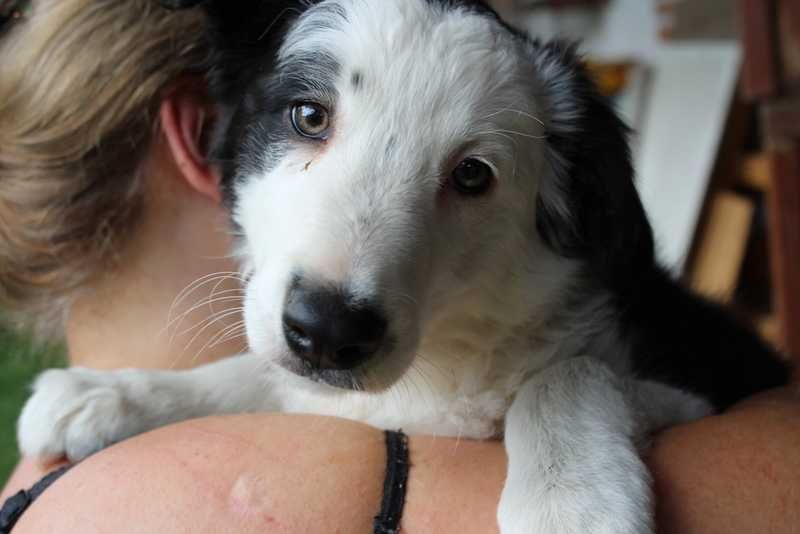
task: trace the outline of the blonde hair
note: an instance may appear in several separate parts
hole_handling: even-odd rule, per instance
[[[202,71],[207,55],[204,44],[205,18],[200,10],[171,12],[161,8],[156,0],[33,0],[30,11],[0,37],[0,307],[41,321],[54,321],[53,312],[61,313],[73,293],[108,267],[133,230],[142,202],[141,165],[156,130],[158,106],[162,89],[182,73]]]

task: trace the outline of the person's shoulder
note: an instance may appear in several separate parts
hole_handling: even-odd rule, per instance
[[[21,518],[13,534],[120,532],[202,532],[261,533],[275,530],[312,532],[307,523],[316,516],[321,532],[327,532],[339,521],[338,531],[360,531],[368,526],[380,500],[384,462],[381,432],[353,422],[307,416],[291,416],[276,414],[251,414],[194,420],[159,429],[117,444],[79,463],[44,492]],[[354,525],[354,518],[363,517],[364,525]],[[336,492],[325,490],[325,486],[338,488]]]
[[[800,524],[800,495],[796,491],[800,484],[800,391],[795,386],[766,392],[748,399],[724,413],[666,430],[657,436],[648,454],[648,463],[654,478],[657,499],[659,528],[665,533],[722,532],[794,532],[794,525]]]

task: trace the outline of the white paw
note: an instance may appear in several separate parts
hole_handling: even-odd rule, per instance
[[[501,534],[650,534],[655,533],[651,500],[650,479],[645,467],[637,458],[635,462],[623,462],[628,469],[612,469],[612,473],[592,472],[591,467],[585,470],[586,478],[552,477],[540,473],[527,477],[515,476],[511,473],[502,494],[498,512],[498,521]],[[591,455],[583,460],[591,464]]]
[[[132,403],[127,401],[120,383],[115,373],[78,369],[45,371],[34,382],[33,394],[24,407],[18,422],[18,440],[21,452],[25,455],[42,458],[57,458],[66,456],[70,461],[78,461],[118,441],[138,433],[141,426]]]

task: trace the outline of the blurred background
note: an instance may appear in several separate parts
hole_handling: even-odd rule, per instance
[[[786,354],[800,355],[800,149],[800,0],[495,0],[492,2],[512,24],[544,38],[561,37],[581,40],[588,64],[604,92],[611,97],[634,131],[632,142],[639,191],[653,223],[661,259],[675,275],[703,294],[731,307]],[[4,481],[17,460],[14,423],[32,378],[41,368],[64,365],[62,347],[34,345],[25,333],[0,332],[0,482]]]

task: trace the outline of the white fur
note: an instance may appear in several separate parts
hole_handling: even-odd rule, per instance
[[[603,330],[602,297],[567,324],[561,304],[567,297],[578,266],[556,256],[541,243],[534,225],[535,200],[543,176],[561,171],[543,141],[546,126],[568,129],[573,110],[569,95],[547,107],[536,98],[544,84],[562,84],[568,93],[569,77],[551,58],[531,66],[519,41],[488,17],[453,9],[443,10],[421,0],[329,0],[301,17],[287,37],[279,56],[284,65],[308,52],[323,50],[339,63],[333,92],[322,84],[313,89],[334,108],[331,139],[320,144],[290,140],[284,147],[263,147],[265,165],[242,176],[233,216],[245,235],[239,251],[247,276],[245,319],[252,353],[186,372],[148,371],[93,372],[84,370],[51,371],[40,378],[19,422],[20,445],[25,454],[83,456],[133,434],[178,420],[207,414],[268,410],[336,415],[410,432],[484,439],[505,435],[510,471],[498,514],[503,534],[526,532],[620,534],[653,532],[649,477],[637,452],[648,432],[671,422],[699,417],[709,410],[703,402],[659,384],[641,383],[625,377],[627,354],[606,362],[577,357],[588,330]],[[292,356],[283,338],[281,318],[287,284],[298,270],[329,283],[345,284],[359,295],[384,302],[396,345],[360,370],[364,391],[346,391],[291,374],[282,367]],[[443,184],[453,167],[468,155],[486,161],[498,175],[494,191],[483,198],[463,198]],[[364,82],[356,90],[349,81],[355,70]],[[612,348],[617,342],[610,334],[603,342]],[[555,107],[558,118],[541,115]]]
[[[544,532],[556,534],[579,534],[587,532],[607,534],[629,534],[653,531],[648,473],[635,447],[635,439],[642,433],[641,422],[630,402],[623,382],[594,359],[574,358],[553,365],[524,384],[506,418],[505,442],[509,461],[508,476],[501,500],[498,516],[502,533]]]

